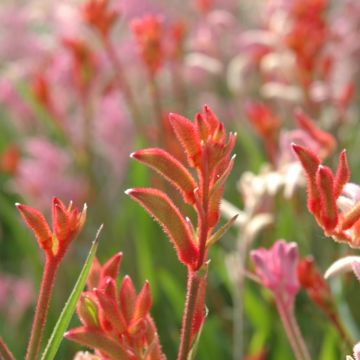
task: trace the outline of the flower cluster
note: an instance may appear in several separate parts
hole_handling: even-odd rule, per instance
[[[203,112],[196,115],[194,123],[179,114],[170,114],[170,122],[179,141],[185,150],[188,166],[197,172],[197,182],[184,164],[169,153],[159,148],[152,148],[136,151],[130,156],[155,170],[173,185],[182,195],[184,201],[193,206],[197,213],[199,221],[198,225],[199,230],[196,236],[191,226],[171,199],[163,192],[157,189],[147,188],[128,189],[126,193],[136,200],[149,211],[154,218],[159,221],[175,247],[180,261],[194,270],[198,270],[204,263],[206,250],[214,240],[210,234],[219,219],[219,205],[222,195],[225,182],[233,166],[233,158],[229,158],[235,142],[235,135],[231,133],[227,139],[224,127],[209,107],[205,106]]]
[[[336,241],[348,243],[352,247],[360,247],[360,203],[357,198],[357,185],[349,184],[350,172],[345,150],[340,153],[339,162],[335,175],[329,167],[322,165],[318,156],[307,148],[293,144],[293,149],[301,163],[307,178],[308,202],[308,209],[314,216],[319,225],[323,228],[325,235],[333,237]]]
[[[131,279],[128,275],[124,277],[120,287],[116,286],[116,281],[122,256],[119,252],[101,266],[97,260],[94,261],[87,283],[88,290],[83,293],[78,303],[77,312],[83,326],[71,330],[64,334],[66,338],[96,350],[96,354],[102,358],[113,360],[125,359],[134,360],[138,359],[151,360],[159,360],[164,359],[161,349],[155,325],[149,313],[152,301],[149,284],[145,283],[141,291],[137,294]]]
[[[52,221],[53,229],[51,232],[49,225],[41,212],[27,205],[21,204],[16,204],[19,211],[25,222],[33,232],[37,240],[39,245],[45,252],[47,258],[55,261],[56,262],[60,262],[72,240],[76,237],[81,230],[86,220],[86,204],[81,212],[70,203],[68,207],[63,204],[61,200],[57,198],[53,198],[52,205]]]

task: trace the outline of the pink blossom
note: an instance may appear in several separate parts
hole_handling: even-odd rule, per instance
[[[107,161],[112,171],[117,179],[121,178],[124,174],[128,158],[128,154],[132,145],[133,139],[133,128],[120,95],[118,92],[113,92],[103,97],[98,105],[98,112],[94,122],[94,134],[96,134],[97,144],[97,148]]]
[[[21,319],[25,312],[32,304],[34,300],[34,291],[32,283],[28,279],[17,278],[13,276],[1,274],[0,277],[0,312],[4,315],[7,320],[13,324],[15,324]]]
[[[287,243],[283,240],[277,240],[271,249],[260,248],[251,252],[251,257],[256,267],[256,272],[262,284],[273,292],[277,296],[285,297],[286,304],[290,306],[293,302],[294,298],[300,287],[297,275],[298,251],[297,244],[293,242],[291,243]]]
[[[52,198],[56,195],[68,202],[72,200],[76,203],[81,201],[85,194],[87,187],[87,183],[84,184],[82,179],[73,175],[71,165],[71,159],[68,153],[63,149],[45,140],[37,138],[26,142],[25,147],[26,157],[20,160],[15,178],[15,189],[20,190],[22,195],[31,200],[38,207],[45,209]]]

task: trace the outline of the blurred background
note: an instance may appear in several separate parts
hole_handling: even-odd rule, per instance
[[[46,330],[48,336],[77,277],[97,228],[104,223],[98,255],[101,263],[118,251],[124,252],[120,275],[130,274],[139,290],[146,279],[150,281],[153,297],[152,314],[157,325],[163,349],[170,360],[176,357],[185,293],[186,269],[176,261],[176,255],[161,229],[144,210],[123,195],[126,188],[153,185],[164,187],[163,182],[145,167],[130,160],[129,154],[137,148],[161,146],[182,160],[183,154],[166,119],[169,112],[177,112],[192,119],[205,103],[211,107],[228,130],[237,132],[236,163],[225,190],[224,223],[229,213],[241,212],[241,220],[212,250],[206,303],[209,311],[198,351],[198,359],[291,359],[292,355],[270,293],[245,276],[244,270],[254,271],[247,252],[253,247],[269,247],[279,238],[298,243],[301,256],[312,255],[321,273],[336,259],[356,252],[325,237],[306,208],[306,196],[302,172],[289,147],[292,141],[311,147],[330,167],[335,168],[339,151],[346,147],[354,183],[360,180],[359,121],[360,2],[356,0],[171,0],[104,0],[114,16],[106,21],[99,20],[99,9],[79,0],[2,0],[0,6],[0,332],[18,359],[24,355],[43,266],[42,253],[17,213],[14,202],[23,202],[39,209],[49,216],[52,196],[80,205],[88,204],[88,219],[80,237],[74,242],[63,263],[57,281]],[[322,360],[340,359],[351,353],[324,312],[302,290],[296,299],[296,315],[313,357]],[[351,274],[329,281],[337,314],[355,342],[360,338],[360,312],[357,301],[359,290],[355,278]],[[315,127],[331,140],[322,141],[295,120],[294,111],[300,108],[311,118]],[[79,348],[65,339],[56,358],[69,360]],[[177,194],[172,194],[186,212]],[[79,322],[74,316],[72,327]]]

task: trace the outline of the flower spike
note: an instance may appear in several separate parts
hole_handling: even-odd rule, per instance
[[[134,360],[138,359],[151,360],[164,360],[155,325],[149,313],[152,301],[149,285],[147,281],[138,295],[130,277],[125,276],[120,286],[115,285],[121,258],[121,254],[117,253],[102,266],[96,261],[93,266],[92,274],[97,274],[98,283],[96,288],[91,288],[94,284],[93,279],[97,276],[92,276],[92,280],[88,284],[88,290],[83,293],[77,308],[77,312],[82,325],[65,333],[67,339],[96,350],[97,356],[111,360]]]
[[[318,223],[324,230],[326,236],[331,236],[335,241],[348,243],[351,247],[360,248],[360,205],[359,196],[360,190],[359,186],[349,183],[350,173],[345,150],[340,153],[339,162],[335,176],[330,168],[320,164],[319,158],[308,149],[298,145],[293,144],[292,146],[295,153],[300,161],[307,176],[308,202],[309,211],[314,215]]]
[[[17,203],[16,206],[25,222],[32,231],[37,239],[40,246],[49,257],[59,260],[61,259],[70,243],[77,235],[81,231],[86,219],[86,203],[83,208],[83,209],[80,213],[77,208],[72,209],[71,203],[67,209],[66,209],[63,203],[57,198],[53,198],[52,205],[52,218],[53,230],[52,232],[44,216],[37,210],[27,205]]]

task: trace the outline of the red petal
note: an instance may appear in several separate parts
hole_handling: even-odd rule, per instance
[[[340,196],[344,186],[349,180],[350,178],[350,171],[348,163],[346,154],[346,150],[343,150],[340,154],[339,158],[339,162],[335,177],[334,186],[334,195],[336,199]]]
[[[326,232],[330,233],[336,226],[338,222],[338,213],[336,205],[336,200],[334,196],[334,180],[332,172],[330,168],[320,165],[317,172],[317,182],[320,194],[321,202],[321,220]]]
[[[308,203],[307,201],[309,211],[314,214],[317,219],[320,214],[320,197],[318,193],[317,185],[316,180],[316,175],[320,162],[319,158],[311,151],[304,147],[294,144],[293,143],[292,147],[295,153],[300,161],[305,172],[307,176]]]
[[[101,273],[101,278],[104,279],[108,277],[109,277],[116,281],[119,272],[119,268],[121,263],[122,257],[122,253],[120,252],[114,255],[102,266]]]
[[[166,194],[156,189],[135,188],[127,190],[126,193],[137,201],[158,221],[165,231],[175,247],[180,261],[189,266],[195,264],[198,256],[198,249],[195,247],[189,227],[178,209]]]
[[[199,166],[201,150],[199,138],[194,125],[191,121],[184,117],[178,114],[170,113],[169,118],[170,123],[173,128],[178,139],[186,152],[188,161],[191,167],[195,167]]]
[[[130,323],[134,313],[135,309],[135,305],[137,297],[136,293],[135,288],[131,279],[127,274],[123,279],[120,289],[119,296],[122,312],[128,324],[129,323]]]
[[[45,218],[41,212],[29,206],[21,204],[16,204],[16,206],[28,227],[32,230],[41,248],[43,248],[47,253],[52,254],[52,249],[53,243],[52,238],[52,234]]]
[[[136,359],[135,355],[122,347],[119,341],[115,341],[109,336],[99,330],[91,329],[83,327],[79,327],[71,330],[65,333],[64,335],[67,339],[78,343],[82,345],[101,352],[109,358],[109,360],[123,360]]]
[[[150,287],[148,282],[146,281],[136,300],[135,306],[135,310],[133,316],[132,321],[135,325],[138,321],[146,316],[149,312],[152,304],[152,300]]]
[[[329,133],[323,131],[316,127],[312,120],[304,113],[300,110],[295,111],[295,117],[300,128],[302,128],[306,132],[317,142],[324,147],[327,151],[327,153],[331,153],[335,149],[336,145],[336,141],[334,137]]]
[[[131,154],[132,157],[154,169],[162,175],[182,193],[185,202],[192,204],[195,202],[193,192],[196,187],[195,181],[190,173],[181,162],[164,150],[157,148],[149,148],[147,149],[137,151]]]
[[[53,199],[52,209],[53,219],[52,218],[53,224],[53,228],[57,239],[59,243],[60,246],[61,244],[62,243],[67,242],[70,232],[70,220],[69,215],[67,211],[64,207],[62,203],[59,203],[59,200],[56,198]]]

